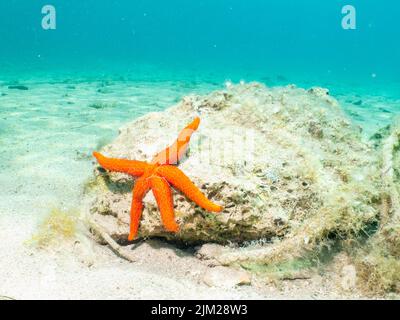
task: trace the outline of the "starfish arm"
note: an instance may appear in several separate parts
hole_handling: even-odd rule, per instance
[[[145,170],[148,165],[146,162],[134,160],[108,158],[97,152],[93,152],[93,156],[97,159],[98,163],[104,168],[110,171],[126,173],[133,176],[139,176],[143,174]]]
[[[162,177],[156,176],[151,177],[151,188],[158,205],[161,214],[161,218],[166,230],[173,232],[177,232],[179,229],[179,227],[175,220],[174,216],[173,201],[170,187],[167,181]]]
[[[176,188],[183,192],[186,196],[197,204],[201,207],[209,211],[218,212],[222,211],[222,207],[210,201],[193,183],[181,170],[174,166],[164,165],[166,166],[161,166],[157,169],[157,173],[164,178]]]
[[[141,216],[143,208],[143,204],[142,201],[134,198],[132,199],[131,208],[131,215],[130,230],[128,238],[128,241],[131,241],[135,239],[137,235]]]
[[[198,127],[200,122],[200,118],[196,117],[193,121],[184,128],[179,134],[177,140],[173,144],[157,154],[153,159],[152,162],[153,163],[161,165],[168,164],[177,164],[182,158],[185,154],[192,134],[196,131]]]
[[[148,191],[150,186],[148,179],[144,178],[139,178],[136,182],[133,191],[133,195],[131,207],[131,211],[130,232],[128,238],[129,242],[136,238],[138,231],[140,220],[142,213],[143,208],[143,204],[142,200]]]

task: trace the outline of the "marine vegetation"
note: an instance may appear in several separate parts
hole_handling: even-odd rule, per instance
[[[73,239],[76,234],[78,221],[78,212],[72,211],[67,211],[56,208],[52,208],[40,225],[37,232],[33,235],[32,239],[28,242],[37,246],[41,248],[47,247],[59,241],[64,241],[67,239]]]
[[[378,149],[382,156],[382,168],[383,192],[379,227],[376,233],[368,240],[366,244],[359,249],[354,259],[357,267],[360,287],[367,293],[374,294],[383,294],[389,292],[395,292],[400,293],[400,123],[398,118],[382,137],[380,145]]]

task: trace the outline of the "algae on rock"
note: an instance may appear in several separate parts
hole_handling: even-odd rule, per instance
[[[389,292],[395,292],[400,293],[400,119],[397,119],[389,129],[385,130],[387,136],[382,136],[382,142],[379,150],[382,155],[382,179],[384,183],[383,188],[383,203],[381,213],[379,230],[370,238],[365,246],[359,250],[355,260],[358,270],[361,288],[370,293],[377,294],[381,294]]]
[[[287,260],[302,256],[307,252],[326,245],[334,238],[349,239],[363,232],[378,219],[381,196],[381,186],[379,158],[372,145],[362,139],[359,128],[352,125],[340,108],[337,101],[323,88],[313,88],[307,91],[293,86],[269,88],[257,83],[230,85],[225,89],[205,96],[188,96],[176,105],[162,112],[147,114],[122,128],[116,140],[101,150],[106,156],[149,161],[154,154],[172,142],[183,125],[198,114],[202,121],[198,132],[193,136],[187,159],[179,166],[210,199],[223,205],[225,209],[219,214],[209,213],[196,206],[179,193],[174,193],[175,213],[181,229],[177,234],[168,233],[162,227],[157,206],[151,192],[144,198],[144,209],[138,237],[158,237],[193,244],[212,242],[222,244],[235,243],[239,245],[250,240],[266,240],[267,244],[224,249],[221,255],[214,257],[222,264],[250,261],[265,263]],[[91,219],[101,227],[114,241],[125,245],[128,234],[131,191],[134,181],[126,175],[106,172],[97,166],[94,174],[101,187],[94,191],[95,197],[91,209]]]

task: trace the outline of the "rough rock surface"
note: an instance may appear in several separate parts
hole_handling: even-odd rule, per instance
[[[377,161],[370,146],[360,138],[360,130],[351,124],[327,90],[319,88],[305,90],[293,86],[269,88],[257,83],[235,85],[228,84],[224,90],[214,92],[206,96],[188,96],[176,105],[162,112],[146,114],[122,128],[116,140],[101,150],[106,156],[149,161],[155,153],[172,143],[179,131],[197,114],[202,118],[199,130],[193,135],[187,157],[179,166],[211,200],[224,206],[223,212],[216,214],[204,211],[178,192],[174,192],[175,214],[181,229],[177,234],[168,233],[163,228],[157,206],[151,192],[144,198],[144,209],[138,237],[159,237],[191,243],[211,242],[224,244],[232,242],[239,243],[248,240],[284,238],[313,218],[321,220],[332,211],[341,213],[333,219],[342,219],[343,226],[338,232],[347,232],[360,227],[376,218],[379,195]],[[122,174],[105,172],[96,166],[94,188],[95,198],[91,207],[91,216],[115,241],[124,244],[128,236],[129,216],[133,178]],[[304,238],[305,242],[314,240]]]

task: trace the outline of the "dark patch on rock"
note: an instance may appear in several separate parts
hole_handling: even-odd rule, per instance
[[[383,128],[380,129],[374,134],[370,137],[370,141],[372,141],[374,147],[376,148],[382,145],[382,141],[388,137],[391,131],[392,130],[391,125],[388,125]]]
[[[319,124],[315,122],[310,122],[309,124],[308,131],[313,137],[318,139],[322,139],[324,135],[323,132],[323,131]]]

